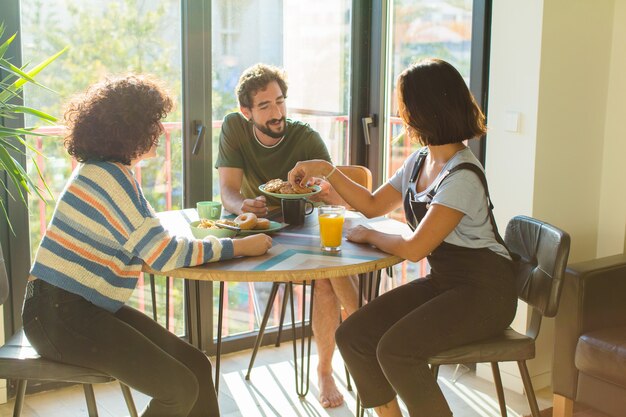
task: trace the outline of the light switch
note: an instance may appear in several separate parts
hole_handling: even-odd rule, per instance
[[[504,126],[504,130],[509,132],[518,133],[520,129],[520,113],[512,111],[507,111],[505,115]]]

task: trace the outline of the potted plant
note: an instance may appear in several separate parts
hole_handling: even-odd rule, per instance
[[[0,169],[5,171],[9,180],[15,185],[19,199],[26,203],[26,194],[33,192],[39,197],[43,199],[42,192],[52,195],[44,180],[43,182],[45,190],[39,187],[28,175],[26,169],[13,155],[18,154],[26,155],[26,147],[36,153],[39,152],[24,140],[23,135],[47,136],[40,133],[35,132],[33,127],[15,128],[6,126],[6,121],[17,118],[19,114],[29,114],[40,120],[50,123],[56,122],[56,118],[46,113],[26,106],[11,104],[15,97],[19,97],[25,84],[30,82],[42,88],[49,89],[36,81],[33,77],[56,59],[68,49],[67,47],[53,55],[31,69],[27,71],[25,67],[19,68],[12,64],[5,55],[10,45],[15,39],[16,33],[0,45],[0,68],[10,74],[0,80]],[[4,202],[0,198],[0,205],[11,229],[12,227],[7,214]],[[43,176],[36,162],[33,157],[33,162],[39,176],[43,181]],[[5,29],[4,24],[0,22],[0,39],[4,33]],[[8,191],[7,184],[1,181],[3,187]]]

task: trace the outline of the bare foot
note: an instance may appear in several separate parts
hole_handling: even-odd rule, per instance
[[[344,401],[343,396],[338,389],[335,383],[334,377],[330,374],[324,375],[318,374],[318,380],[320,393],[319,398],[321,405],[325,408],[333,408],[342,405]]]

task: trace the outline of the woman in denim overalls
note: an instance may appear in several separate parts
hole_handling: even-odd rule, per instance
[[[336,331],[337,344],[357,386],[363,405],[374,409],[380,417],[401,417],[397,396],[405,403],[411,416],[438,417],[452,414],[427,364],[427,358],[438,352],[490,336],[506,328],[513,319],[517,299],[514,284],[511,258],[495,227],[482,166],[463,142],[485,134],[484,117],[458,71],[447,62],[429,58],[411,66],[399,76],[397,86],[399,113],[405,124],[408,136],[425,146],[410,156],[389,181],[373,193],[355,184],[325,161],[299,162],[289,174],[290,182],[306,183],[313,177],[326,177],[347,203],[368,217],[382,216],[402,205],[413,234],[409,237],[386,234],[359,226],[346,232],[348,240],[374,245],[384,251],[415,262],[427,257],[432,270],[428,275],[386,293],[366,305],[348,318]]]

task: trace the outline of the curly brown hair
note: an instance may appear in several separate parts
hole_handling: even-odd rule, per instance
[[[253,97],[258,91],[263,90],[272,82],[276,82],[281,90],[283,96],[287,98],[287,85],[284,72],[279,68],[269,65],[259,63],[245,70],[240,77],[237,85],[235,89],[235,93],[238,99],[240,106],[248,108],[252,108],[253,102]]]
[[[92,160],[118,162],[129,165],[132,160],[142,155],[158,144],[162,129],[160,122],[172,109],[173,105],[172,101],[159,81],[149,75],[129,75],[121,77],[108,78],[89,87],[85,93],[76,97],[68,105],[64,116],[68,133],[64,142],[69,154],[81,162]]]
[[[460,142],[486,134],[485,117],[468,88],[462,76],[452,65],[442,60],[429,58],[419,61],[402,72],[398,77],[397,88],[399,114],[405,124],[407,132],[411,138],[417,140],[423,145],[441,145]]]

